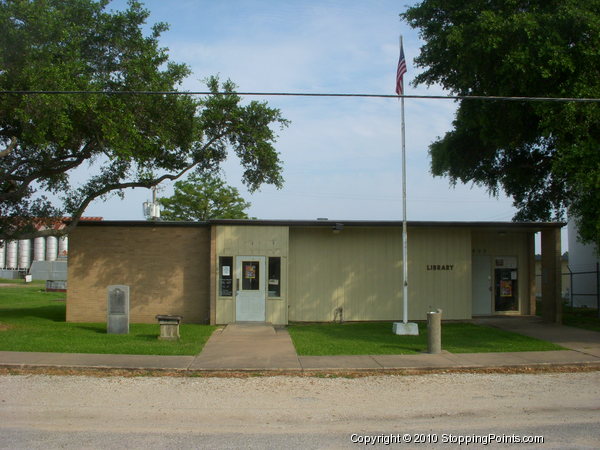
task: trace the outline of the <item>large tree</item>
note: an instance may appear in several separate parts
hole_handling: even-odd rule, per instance
[[[279,110],[254,100],[243,106],[232,82],[221,82],[213,76],[206,81],[212,94],[200,99],[188,95],[136,94],[118,94],[133,91],[175,91],[190,72],[187,65],[170,62],[166,49],[159,47],[158,38],[168,27],[162,23],[155,24],[148,36],[142,29],[149,14],[138,1],[130,1],[125,11],[108,10],[109,0],[0,0],[0,91],[44,91],[44,94],[0,93],[0,240],[55,234],[53,230],[39,231],[40,222],[50,222],[67,215],[73,220],[63,233],[73,228],[91,201],[114,194],[123,194],[123,189],[153,186],[166,179],[177,179],[191,169],[215,170],[231,151],[237,155],[244,169],[243,180],[251,192],[264,183],[282,185],[281,163],[274,145],[276,137],[271,127],[288,125]],[[86,182],[78,184],[71,181],[73,170],[85,166],[91,171]],[[45,197],[46,192],[63,199],[59,204]],[[51,93],[47,91],[84,91],[80,94]]]
[[[166,220],[201,221],[212,219],[249,219],[245,210],[252,205],[243,199],[236,188],[228,185],[215,173],[202,173],[194,172],[186,179],[175,182],[173,196],[158,200],[162,208],[161,217]]]
[[[425,42],[415,62],[423,71],[415,77],[415,84],[438,84],[457,95],[590,98],[600,98],[600,0],[426,0],[400,14],[409,25],[420,30],[420,35]],[[430,145],[432,174],[450,177],[451,182],[473,183],[487,187],[493,195],[502,190],[512,197],[518,210],[514,220],[562,220],[567,209],[578,221],[581,239],[600,245],[600,107],[599,103],[461,100],[451,131]]]

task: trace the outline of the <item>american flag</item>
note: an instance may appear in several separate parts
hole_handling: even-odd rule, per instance
[[[406,61],[405,59],[402,42],[400,44],[400,54],[397,71],[396,80],[396,92],[399,96],[403,94],[403,76],[407,71]]]

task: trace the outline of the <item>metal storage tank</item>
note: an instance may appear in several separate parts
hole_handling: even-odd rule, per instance
[[[31,240],[27,239],[19,240],[18,245],[18,268],[29,268],[31,264]]]
[[[57,238],[53,236],[49,236],[46,240],[46,260],[49,261],[55,261],[57,257]]]
[[[36,261],[44,261],[45,257],[45,238],[43,237],[38,237],[34,239],[34,249],[33,260]]]
[[[59,238],[58,243],[58,256],[60,257],[64,257],[68,256],[68,236],[63,236]]]
[[[18,245],[17,241],[10,241],[7,243],[6,254],[6,267],[9,269],[17,269],[17,263],[18,265],[17,256],[17,251]]]
[[[4,268],[5,266],[6,261],[5,256],[5,242],[2,240],[0,240],[0,269]]]

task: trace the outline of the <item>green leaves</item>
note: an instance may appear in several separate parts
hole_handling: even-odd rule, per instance
[[[141,94],[114,94],[135,91],[163,92],[174,91],[191,72],[186,65],[170,61],[166,49],[159,47],[158,39],[167,26],[161,23],[154,25],[149,36],[144,35],[143,26],[150,13],[133,0],[125,11],[106,11],[107,1],[79,0],[0,0],[0,91],[99,91],[107,94],[78,94],[0,95],[0,230],[0,239],[24,237],[54,233],[36,231],[32,224],[40,215],[71,216],[73,227],[91,201],[114,194],[122,195],[123,189],[134,187],[151,187],[166,179],[175,180],[194,168],[204,171],[216,170],[231,150],[239,159],[244,169],[243,181],[252,192],[265,183],[282,186],[281,162],[274,146],[276,136],[271,127],[289,125],[278,109],[270,108],[266,103],[252,102],[244,106],[233,82],[211,77],[206,81],[213,95],[200,99],[187,95]],[[72,186],[71,171],[88,162],[91,171],[88,181]],[[62,194],[63,205],[54,205],[42,196],[44,191]],[[5,153],[14,138],[17,145]]]
[[[195,172],[184,181],[175,181],[175,191],[172,197],[158,199],[163,209],[160,216],[166,220],[197,221],[205,221],[211,219],[248,219],[245,210],[252,205],[245,201],[239,194],[237,189],[227,185],[215,173],[201,173]]]
[[[268,106],[266,102],[251,101],[247,106],[239,106],[240,98],[234,92],[235,86],[230,80],[223,83],[221,90],[224,94],[219,94],[219,81],[217,77],[212,77],[207,80],[207,84],[211,91],[215,94],[201,102],[202,110],[200,117],[207,140],[213,141],[214,152],[218,155],[222,155],[227,145],[231,146],[245,169],[243,177],[243,181],[251,192],[257,190],[262,183],[273,184],[278,187],[282,187],[283,181],[281,174],[282,168],[278,154],[273,145],[276,139],[276,135],[271,128],[272,124],[283,128],[289,126],[289,121],[283,118],[279,110]]]
[[[452,92],[465,95],[547,97],[600,97],[600,0],[531,1],[479,0],[465,2],[458,0],[425,0],[401,15],[412,27],[419,28],[425,43],[414,63],[425,70],[415,78],[415,83],[439,84]],[[600,210],[586,205],[600,205],[600,190],[594,188],[594,181],[600,172],[600,105],[576,103],[509,102],[464,100],[460,104],[451,131],[430,146],[433,175],[448,176],[451,182],[472,182],[486,187],[493,195],[502,190],[512,197],[518,210],[517,220],[554,220],[563,218],[566,209],[580,220],[582,239],[600,244],[598,229]]]

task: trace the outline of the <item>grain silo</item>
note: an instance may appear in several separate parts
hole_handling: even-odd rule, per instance
[[[61,236],[58,240],[58,257],[67,257],[68,255],[68,236]]]
[[[28,239],[18,240],[18,269],[29,269],[31,262],[31,240]]]
[[[43,237],[38,237],[34,239],[34,244],[33,261],[44,261],[45,257],[45,238]]]
[[[18,263],[17,257],[18,245],[17,241],[8,241],[6,248],[6,265],[7,269],[17,269]]]
[[[57,238],[53,236],[49,236],[46,240],[46,260],[49,261],[55,261],[57,257]]]

